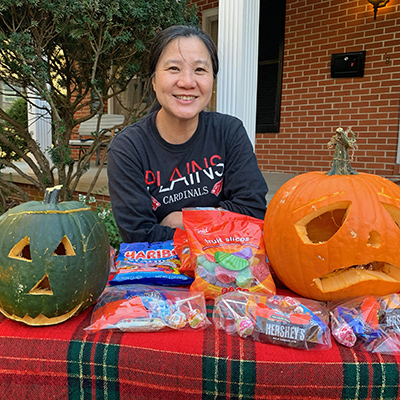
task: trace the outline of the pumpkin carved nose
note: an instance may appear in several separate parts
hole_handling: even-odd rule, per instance
[[[29,291],[29,294],[36,295],[53,295],[53,292],[50,285],[49,278],[47,274],[45,274],[41,280]]]
[[[372,246],[370,247],[378,248],[381,246],[382,242],[381,235],[376,231],[374,230],[369,233],[368,243],[367,241],[367,246]]]

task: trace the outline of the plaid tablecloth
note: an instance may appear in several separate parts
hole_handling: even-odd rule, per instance
[[[0,317],[0,399],[124,399],[128,400],[149,399],[219,399],[398,399],[399,373],[399,356],[368,353],[359,349],[349,349],[333,343],[333,347],[326,351],[306,351],[265,344],[230,336],[223,331],[216,331],[213,325],[201,332],[175,331],[151,333],[126,333],[102,331],[96,334],[88,334],[84,329],[90,322],[92,307],[81,314],[59,325],[37,328],[28,326]],[[212,303],[208,302],[209,317],[212,310]]]

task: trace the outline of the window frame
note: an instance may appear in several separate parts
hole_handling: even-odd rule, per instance
[[[285,29],[286,0],[283,0],[275,4],[282,7],[280,11],[282,14],[280,16],[282,24],[280,27],[281,30],[278,34],[280,35],[278,39],[277,48],[278,58],[263,60],[258,60],[259,67],[258,70],[257,87],[256,128],[256,133],[279,133],[280,129],[281,102],[282,98],[283,78],[283,65],[284,51]],[[259,85],[263,77],[260,72],[260,68],[264,65],[273,65],[277,65],[276,76],[276,91],[274,101],[274,109],[272,117],[272,122],[268,123],[259,121],[260,112],[259,95]],[[259,38],[259,49],[263,44],[268,42],[269,39],[264,37],[260,33]],[[260,22],[263,18],[265,16],[261,14],[261,0],[260,1]],[[273,14],[269,7],[266,7],[265,12],[268,13]],[[275,36],[278,33],[274,30],[271,34]]]

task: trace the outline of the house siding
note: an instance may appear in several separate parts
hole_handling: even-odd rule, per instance
[[[352,165],[357,171],[378,174],[395,180],[399,179],[399,166],[396,162],[399,130],[400,78],[400,30],[398,26],[400,19],[400,2],[391,2],[378,10],[377,19],[373,19],[372,5],[365,0],[342,2],[311,0],[286,0],[285,40],[280,128],[280,133],[257,132],[255,150],[260,169],[265,172],[302,173],[318,170],[329,170],[334,150],[328,149],[327,144],[338,127],[351,127],[356,135],[358,147],[354,153]],[[331,79],[330,72],[331,54],[366,50],[366,56],[364,77]],[[197,1],[200,13],[207,9],[218,6],[218,1]]]

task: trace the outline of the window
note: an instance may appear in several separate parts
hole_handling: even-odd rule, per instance
[[[0,80],[0,107],[5,110],[8,110],[16,99],[17,99],[18,95],[17,91],[21,91],[20,87],[19,87],[15,85],[15,90],[14,90],[4,82]]]
[[[256,133],[264,133],[279,132],[280,113],[282,84],[283,56],[286,0],[273,2],[266,0],[260,0],[259,48],[258,75],[257,104],[256,129]]]
[[[259,46],[258,75],[256,130],[257,133],[264,133],[279,132],[280,113],[282,82],[283,56],[286,0],[273,2],[266,0],[260,0]],[[218,8],[214,8],[203,11],[202,16],[202,28],[211,35],[216,44],[218,41]],[[215,86],[212,98],[208,107],[209,110],[216,110],[216,81]]]

